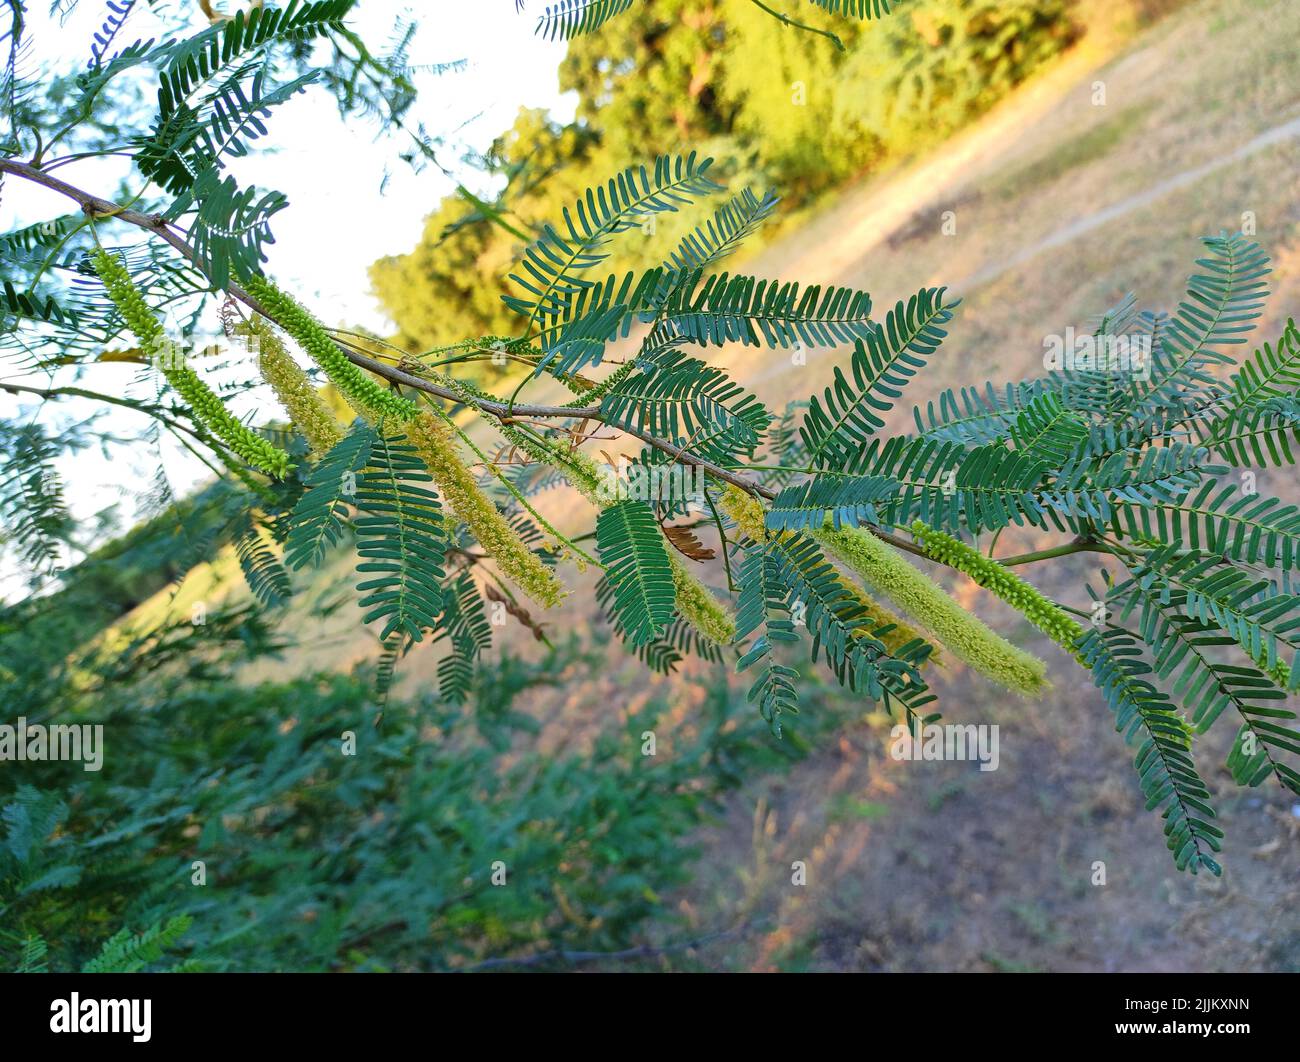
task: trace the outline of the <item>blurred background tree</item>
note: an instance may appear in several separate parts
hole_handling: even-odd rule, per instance
[[[831,189],[905,160],[978,117],[1083,33],[1071,0],[919,0],[896,18],[864,22],[830,16],[811,7],[799,16],[828,35],[792,31],[751,3],[659,0],[637,5],[619,18],[617,33],[580,36],[569,42],[559,73],[561,88],[578,96],[574,122],[561,125],[544,112],[525,108],[481,162],[505,185],[497,204],[512,224],[529,233],[578,197],[583,189],[634,160],[647,161],[687,145],[715,158],[730,187],[781,188],[786,218]],[[397,329],[392,342],[415,353],[471,335],[499,334],[512,327],[497,283],[528,242],[489,220],[478,206],[457,195],[442,200],[431,213],[412,252],[377,261],[371,271],[375,293]],[[644,268],[663,260],[687,229],[685,219],[669,215],[626,248],[626,267]]]

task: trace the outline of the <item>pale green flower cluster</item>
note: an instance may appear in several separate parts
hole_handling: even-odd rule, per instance
[[[675,603],[678,611],[694,628],[711,641],[720,645],[729,645],[735,640],[736,626],[734,618],[717,597],[691,573],[684,563],[670,545],[668,554],[675,588]]]
[[[271,387],[288,414],[293,425],[306,440],[313,455],[319,458],[342,439],[344,433],[307,375],[294,360],[270,322],[260,317],[256,317],[245,326],[250,338],[255,341],[259,368],[264,379]]]
[[[289,295],[262,276],[253,276],[247,283],[248,291],[322,369],[344,397],[359,407],[373,410],[384,416],[406,420],[416,415],[418,409],[413,403],[379,384],[348,359],[314,316]]]
[[[846,526],[837,530],[828,527],[811,533],[817,542],[864,581],[871,590],[889,599],[917,622],[958,659],[1012,691],[1026,695],[1042,693],[1048,686],[1046,663],[1012,645],[955,602],[940,586],[907,561],[899,551],[863,528]],[[750,537],[766,535],[761,505],[740,489],[732,487],[724,497],[727,512]]]
[[[952,536],[932,528],[918,520],[910,528],[915,539],[927,555],[960,571],[1019,611],[1036,627],[1066,649],[1073,651],[1076,642],[1085,632],[1081,625],[1035,588],[1002,565]]]
[[[1009,690],[1025,695],[1041,694],[1049,687],[1045,662],[1011,644],[951,598],[939,585],[910,563],[898,550],[861,527],[845,527],[835,530],[828,528],[813,532],[813,537],[876,591],[888,598],[928,631],[956,657]]]
[[[471,534],[494,560],[501,574],[537,603],[548,608],[558,604],[565,591],[553,572],[523,541],[477,484],[473,475],[461,460],[447,424],[430,412],[423,412],[404,425],[408,442],[414,447],[434,480],[440,495],[455,518],[467,525]]]
[[[226,406],[192,369],[169,357],[158,357],[165,349],[168,341],[162,324],[139,292],[122,262],[102,249],[92,254],[92,262],[109,295],[147,355],[154,357],[168,383],[180,394],[196,418],[235,453],[250,465],[276,477],[284,477],[292,466],[289,455],[249,428],[230,413]]]

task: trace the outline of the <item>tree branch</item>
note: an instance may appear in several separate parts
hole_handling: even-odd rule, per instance
[[[846,51],[845,46],[837,35],[829,31],[820,29],[800,22],[781,12],[774,10],[761,0],[751,0],[752,3],[766,13],[787,26],[822,36],[829,39],[841,51]]]
[[[186,239],[159,215],[150,215],[91,194],[30,164],[11,159],[0,159],[0,173],[6,172],[44,187],[74,201],[91,217],[110,217],[137,227],[162,239],[197,267],[200,259]],[[682,450],[679,445],[640,430],[616,425],[617,429],[673,457],[676,461],[701,468],[705,473],[769,501],[777,493],[754,479]],[[475,401],[478,407],[505,423],[516,417],[589,419],[604,423],[599,406],[511,405],[505,402],[484,399]],[[336,343],[339,350],[354,364],[393,383],[411,388],[456,403],[463,403],[463,397],[452,389],[414,375]],[[277,320],[256,298],[232,280],[226,288],[232,297],[268,320]],[[869,531],[899,549],[921,557],[925,554],[910,542],[882,529],[868,527]]]
[[[1015,566],[1072,554],[1080,552],[1092,552],[1109,553],[1113,551],[1103,544],[1092,542],[1084,542],[1076,540],[1059,546],[1005,558],[992,558],[1004,567]]]

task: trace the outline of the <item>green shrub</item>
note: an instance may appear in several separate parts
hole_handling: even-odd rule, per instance
[[[536,746],[536,723],[513,705],[524,689],[557,682],[567,664],[595,665],[571,644],[536,665],[506,656],[475,685],[472,711],[426,700],[388,706],[382,730],[373,728],[369,677],[307,677],[284,685],[177,684],[150,696],[122,687],[86,719],[105,722],[105,763],[97,774],[68,763],[27,763],[22,787],[0,794],[0,969],[21,968],[26,952],[49,948],[37,966],[78,970],[101,954],[107,937],[193,920],[179,943],[171,943],[161,965],[214,970],[442,969],[560,949],[617,950],[639,942],[647,922],[672,923],[668,893],[685,879],[696,854],[688,837],[747,770],[772,768],[798,755],[765,739],[760,722],[715,683],[699,720],[671,734],[656,722],[665,705],[655,702],[610,723],[589,752],[544,753]],[[643,733],[656,730],[657,756],[642,756]],[[346,733],[355,735],[356,755],[342,753]],[[203,862],[207,884],[194,885],[197,860]],[[492,884],[497,861],[504,866],[504,884]]]

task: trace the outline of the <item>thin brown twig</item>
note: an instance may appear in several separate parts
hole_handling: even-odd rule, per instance
[[[111,217],[156,235],[197,266],[200,260],[193,247],[161,215],[150,215],[94,195],[44,171],[37,166],[11,159],[0,159],[0,173],[6,172],[44,187],[76,202],[91,217]],[[617,429],[671,456],[678,462],[700,468],[707,474],[758,497],[771,500],[777,493],[751,477],[740,474],[694,454],[684,452],[678,444],[631,426],[619,425]],[[392,383],[414,389],[457,404],[464,403],[462,395],[450,388],[416,376],[338,343],[338,349],[354,364]],[[476,406],[505,423],[518,416],[539,418],[590,419],[604,423],[599,406],[580,407],[539,404],[514,404],[488,399],[476,399]],[[279,323],[273,314],[239,284],[231,280],[227,286],[229,295],[264,317]],[[900,549],[918,556],[924,556],[923,551],[904,539],[885,530],[869,527],[871,533]]]

